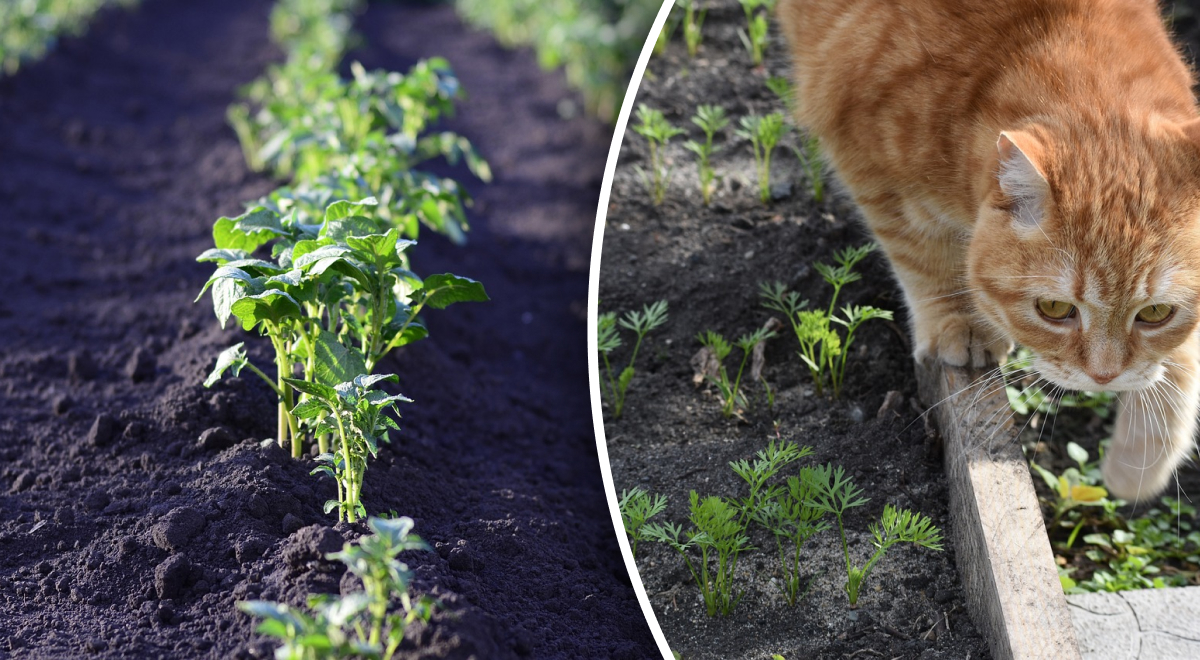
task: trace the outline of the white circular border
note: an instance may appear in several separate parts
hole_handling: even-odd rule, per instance
[[[587,324],[589,379],[591,394],[591,407],[600,468],[613,525],[629,576],[644,615],[664,660],[675,660],[650,604],[648,596],[637,569],[621,518],[608,453],[603,423],[597,338],[599,273],[604,229],[617,161],[635,98],[657,39],[674,5],[674,0],[665,0],[652,26],[638,59],[617,120],[606,164],[597,213],[590,264]]]

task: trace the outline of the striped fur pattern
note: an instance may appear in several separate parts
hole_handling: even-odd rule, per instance
[[[1104,474],[1110,493],[1134,501],[1158,495],[1191,450],[1200,391],[1200,121],[1192,91],[1193,76],[1169,38],[1153,0],[780,0],[778,19],[793,54],[797,120],[819,137],[827,158],[852,195],[896,272],[909,308],[915,359],[979,366],[1004,360],[1015,340],[1037,355],[1025,368],[1060,388],[1124,391]],[[1140,322],[1137,314],[1148,305],[1171,305],[1172,316],[1157,325]],[[1038,300],[1070,303],[1073,316],[1057,321],[1039,312]]]

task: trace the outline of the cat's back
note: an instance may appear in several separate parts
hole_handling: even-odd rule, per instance
[[[992,144],[998,131],[1053,106],[1102,102],[1152,107],[1164,115],[1192,113],[1191,76],[1165,31],[1154,0],[779,0],[779,22],[792,50],[799,120],[828,142],[839,170],[858,164],[876,171],[914,172],[950,184],[945,177],[963,177],[965,157],[978,148],[976,132],[985,125]]]

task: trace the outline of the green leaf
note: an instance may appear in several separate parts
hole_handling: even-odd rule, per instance
[[[353,202],[346,200],[340,200],[333,203],[326,207],[324,218],[326,222],[342,219],[352,215],[359,215],[358,211],[363,211],[378,205],[378,200],[374,197],[367,197],[357,202]]]
[[[260,206],[234,218],[222,217],[214,224],[213,233],[214,244],[219,249],[243,250],[251,253],[260,246],[278,236],[287,234],[280,222],[279,214]]]
[[[428,335],[428,331],[426,327],[419,319],[415,319],[404,328],[404,320],[394,319],[385,326],[382,332],[383,337],[391,346],[398,347],[404,346],[420,340],[425,339]],[[398,338],[396,334],[403,327],[403,332]]]
[[[328,651],[333,648],[333,644],[326,634],[318,633],[312,633],[299,637],[295,642],[303,648],[319,651]]]
[[[372,391],[366,395],[365,400],[371,405],[376,407],[399,401],[399,402],[412,403],[411,399],[401,394],[394,395],[390,395],[382,391]]]
[[[292,248],[291,258],[295,267],[301,267],[295,263],[296,260],[324,246],[333,244],[333,239],[308,239],[297,241]]]
[[[324,261],[329,261],[315,270],[315,274],[319,274],[329,267],[332,260],[341,259],[351,254],[351,250],[344,246],[331,244],[317,246],[299,255],[293,252],[293,267],[303,269],[313,264]],[[316,243],[312,241],[303,241],[309,244]]]
[[[236,280],[229,278],[225,278],[215,282],[212,288],[214,311],[222,328],[226,326],[228,320],[232,313],[232,306],[238,300],[248,295],[246,288],[238,284]]]
[[[328,405],[316,397],[302,402],[296,405],[291,412],[296,417],[300,419],[311,419],[320,417],[329,412]]]
[[[345,241],[350,248],[371,256],[387,256],[389,261],[393,261],[399,256],[396,252],[396,246],[400,236],[398,229],[393,228],[384,234],[370,234],[363,236],[346,236]]]
[[[362,216],[355,215],[335,220],[330,220],[322,227],[320,236],[342,241],[349,236],[363,236],[382,233],[385,225],[382,221]]]
[[[311,471],[309,475],[315,475],[319,473],[326,474],[332,478],[336,479],[336,475],[332,468],[327,465],[321,465]]]
[[[240,610],[255,617],[278,620],[299,627],[302,623],[300,619],[296,617],[287,605],[267,601],[254,600],[250,601],[240,601],[235,604]]]
[[[275,289],[271,289],[259,294],[240,298],[232,304],[231,310],[242,322],[243,329],[249,330],[260,323],[267,322],[278,323],[285,319],[301,316],[301,309],[295,299],[285,292]]]
[[[326,501],[323,506],[323,511],[326,515],[337,508],[341,504],[336,500],[331,500]]]
[[[290,637],[291,633],[285,623],[277,619],[268,619],[259,624],[257,631],[262,634],[279,638],[286,639]]]
[[[331,402],[336,401],[338,397],[336,392],[333,387],[316,382],[312,382],[288,377],[282,379],[296,390],[305,394]]]
[[[490,300],[482,284],[474,280],[457,276],[452,274],[442,274],[426,277],[423,283],[423,288],[419,293],[423,293],[426,304],[436,309],[443,309],[451,304],[459,302],[484,302]]]
[[[210,277],[194,301],[197,302],[201,299],[209,287],[222,280],[233,280],[242,282],[248,284],[254,283],[255,279],[252,275],[236,267],[224,266],[220,266]]]
[[[349,349],[339,342],[337,336],[323,329],[314,342],[315,356],[315,370],[314,377],[317,382],[330,387],[352,381],[355,377],[368,372],[362,355],[356,349]]]
[[[210,248],[196,258],[196,262],[215,262],[219,265],[225,265],[227,262],[241,260],[250,258],[250,253],[244,250]]]
[[[1079,445],[1074,442],[1068,442],[1066,449],[1068,454],[1074,461],[1082,466],[1084,464],[1088,461],[1088,452]]]
[[[240,342],[220,352],[215,367],[203,383],[204,387],[208,388],[220,380],[226,370],[231,370],[234,377],[238,376],[241,370],[247,363],[247,355],[244,349],[244,342]]]
[[[371,389],[377,383],[383,381],[398,382],[398,376],[395,374],[375,374],[371,375],[363,374],[354,377],[352,381],[355,386],[364,389]]]

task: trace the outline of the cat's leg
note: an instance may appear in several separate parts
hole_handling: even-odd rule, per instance
[[[1131,501],[1141,501],[1156,497],[1168,486],[1176,469],[1189,455],[1193,447],[1197,411],[1200,405],[1200,341],[1194,334],[1187,342],[1173,352],[1166,363],[1167,371],[1162,380],[1151,388],[1122,394],[1120,410],[1115,421],[1113,438],[1102,467],[1106,487],[1114,496]]]
[[[919,362],[936,359],[953,366],[982,366],[1002,362],[1012,348],[1012,342],[972,310],[971,295],[965,280],[966,246],[962,237],[963,231],[919,208],[905,208],[896,195],[886,194],[873,199],[857,199],[868,225],[884,250],[903,290],[911,318],[914,358]]]

